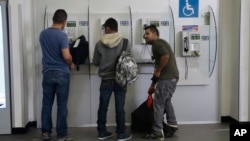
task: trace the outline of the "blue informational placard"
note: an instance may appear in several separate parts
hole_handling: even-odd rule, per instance
[[[179,17],[184,18],[198,17],[199,13],[199,0],[179,0]]]

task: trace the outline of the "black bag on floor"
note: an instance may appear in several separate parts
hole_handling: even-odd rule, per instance
[[[137,108],[133,111],[131,115],[132,121],[131,126],[131,130],[135,132],[144,133],[148,133],[152,132],[152,127],[154,119],[153,114],[153,107],[149,108],[148,109],[147,102],[148,101],[145,101]],[[174,131],[168,126],[167,125],[167,124],[163,122],[163,129],[164,135],[166,138],[174,135]]]
[[[138,108],[133,111],[131,115],[132,119],[131,128],[132,131],[145,133],[146,132],[150,132],[152,131],[153,117],[153,107],[149,108],[147,106],[146,101],[142,103]]]
[[[131,130],[137,132],[143,132],[143,133],[147,132],[151,132],[152,130],[152,126],[154,119],[153,106],[152,108],[148,108],[146,102],[146,101],[144,102],[137,108],[132,112],[131,117],[132,117]]]

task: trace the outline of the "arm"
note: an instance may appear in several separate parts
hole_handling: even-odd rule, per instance
[[[63,48],[62,51],[62,55],[64,60],[70,67],[72,70],[74,68],[74,64],[72,60],[72,57],[70,53],[69,48]]]
[[[169,59],[169,55],[163,55],[162,57],[161,55],[160,62],[160,63],[154,71],[154,73],[152,79],[151,78],[152,82],[151,85],[148,91],[149,95],[150,94],[154,93],[155,89],[155,85],[158,80],[159,76],[160,78],[161,71],[166,64],[168,63]]]
[[[159,65],[157,67],[154,72],[154,76],[159,78],[161,71],[165,65],[169,62],[169,55],[164,55],[162,56],[161,56]]]

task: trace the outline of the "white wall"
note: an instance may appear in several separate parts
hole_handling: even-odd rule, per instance
[[[249,103],[249,66],[249,21],[249,6],[250,4],[248,0],[242,0],[238,1],[230,0],[224,0],[220,1],[220,10],[220,45],[221,47],[219,53],[219,77],[219,92],[221,95],[221,116],[229,116],[241,122],[250,120]]]
[[[229,0],[221,0],[220,3],[220,27],[219,38],[220,36],[219,45],[219,90],[221,102],[221,116],[230,116],[238,121],[239,115],[238,117],[239,91],[239,61],[240,31],[240,1]]]
[[[25,13],[23,16],[23,43],[24,49],[23,53],[25,57],[24,60],[24,77],[25,75],[24,83],[26,87],[26,92],[25,92],[27,96],[25,101],[25,105],[27,112],[27,120],[29,121],[33,121],[37,120],[35,118],[36,112],[33,113],[28,111],[36,111],[36,105],[35,101],[36,95],[33,95],[36,93],[35,88],[35,58],[34,49],[35,51],[34,44],[35,40],[34,35],[34,20],[29,17],[34,17],[33,12],[33,0],[22,0],[23,4],[25,1],[25,5],[23,5],[23,13]]]
[[[29,56],[28,53],[23,54],[28,57],[26,58],[25,71],[29,71],[29,75],[35,73],[35,79],[31,77],[26,78],[29,85],[25,88],[28,93],[26,97],[29,97],[28,103],[28,113],[25,113],[25,116],[28,116],[27,120],[40,120],[39,118],[42,91],[41,84],[42,75],[41,72],[42,67],[41,64],[41,52],[38,40],[39,33],[44,29],[44,16],[45,8],[48,3],[48,8],[55,7],[62,7],[71,10],[81,11],[83,7],[87,8],[88,2],[79,0],[70,1],[66,0],[58,2],[60,0],[36,0],[33,5],[31,1],[23,0],[22,5],[25,9],[23,15],[25,34],[25,36],[28,35],[24,40],[27,45],[26,52],[33,52],[33,55]],[[219,112],[220,102],[218,90],[218,67],[216,66],[214,73],[209,79],[209,85],[199,86],[178,86],[173,98],[177,119],[181,123],[212,123],[219,122],[220,113]],[[71,79],[72,86],[71,93],[78,93],[70,97],[69,104],[69,112],[77,113],[77,119],[69,116],[69,126],[82,126],[95,125],[96,121],[96,116],[98,101],[98,93],[100,78],[95,74],[93,74],[91,84],[87,83],[88,78],[86,73],[84,72],[80,74],[74,73]],[[171,5],[175,14],[178,9],[178,1],[172,0],[167,1],[163,0],[152,1],[150,0],[129,0],[125,1],[111,0],[107,1],[91,0],[89,4],[93,11],[98,12],[104,11],[109,12],[122,11],[126,9],[129,4],[135,11],[144,12],[159,12],[159,9],[163,9]],[[129,87],[127,98],[126,113],[127,122],[130,123],[130,113],[140,104],[146,99],[147,86],[149,87],[151,74],[140,74],[140,78],[135,85]],[[203,9],[210,4],[215,12],[217,22],[218,21],[219,11],[219,3],[217,0],[205,1],[200,0],[200,7]],[[109,123],[113,124],[115,120],[111,112],[109,115],[110,119]],[[179,21],[178,25],[181,25],[181,20],[175,15],[176,21]],[[27,28],[32,26],[34,26],[34,35],[32,31]],[[79,101],[74,102],[78,95],[78,94],[82,97],[77,100]],[[30,9],[32,12],[32,4],[34,8],[34,15],[31,14]],[[33,56],[35,58],[33,62],[28,62]],[[185,20],[187,25],[193,22]],[[34,80],[35,86],[30,85]],[[27,122],[18,121],[24,124]],[[79,122],[77,123],[72,121],[74,120]],[[110,7],[113,5],[117,5],[114,7]],[[33,44],[33,48],[29,48]],[[152,69],[152,65],[148,68]],[[35,91],[33,95],[31,91]],[[36,109],[38,113],[36,113],[34,109]],[[90,113],[86,113],[86,111],[90,111]],[[35,99],[33,104],[32,99]],[[86,103],[86,106],[81,104]],[[80,108],[81,112],[77,111]],[[32,108],[38,106],[38,107],[33,109]],[[97,91],[93,91],[95,88]],[[81,87],[83,84],[84,88]],[[95,92],[94,95],[91,94]]]
[[[208,85],[198,86],[178,86],[175,95],[174,93],[173,101],[175,108],[177,118],[180,123],[212,123],[219,122],[219,99],[218,86],[218,67],[216,62],[215,70],[213,74],[208,80]],[[218,1],[199,1],[199,19],[193,18],[178,18],[179,8],[178,10],[179,5],[179,1],[171,0],[169,5],[172,6],[175,19],[176,30],[175,32],[177,33],[181,31],[181,25],[198,25],[202,27],[203,23],[202,16],[203,12],[207,9],[209,5],[212,7],[215,14],[215,18],[217,23],[218,30],[219,9],[219,5]],[[177,36],[176,41],[176,48],[180,48],[180,41]]]
[[[230,66],[229,59],[224,57],[229,57],[228,52],[230,51],[229,49],[227,53],[226,51],[228,50],[222,48],[225,48],[229,46],[231,46],[231,39],[230,34],[232,32],[227,29],[232,29],[232,24],[230,16],[223,16],[226,15],[228,12],[229,14],[229,9],[231,9],[232,5],[232,1],[227,3],[226,2],[227,0],[222,1],[222,0],[220,2],[220,24],[218,24],[223,26],[220,26],[219,39],[219,46],[220,46],[218,50],[219,52],[218,58],[219,66],[219,93],[221,94],[220,98],[221,104],[220,102],[221,107],[220,112],[221,110],[221,115],[226,116],[230,113],[230,107],[229,102],[230,98],[229,94],[231,93],[231,81],[229,81],[230,75],[232,68],[228,68],[226,67]],[[224,5],[226,6],[221,6]]]
[[[250,44],[249,43],[250,31],[249,33],[250,28],[249,24],[250,18],[249,10],[250,2],[247,0],[242,0],[241,3],[241,17],[240,19],[241,23],[240,28],[241,26],[240,33],[240,67],[239,72],[240,70],[239,97],[239,121],[245,122],[250,120],[249,113],[250,113],[249,108],[249,95],[250,97],[249,88],[249,75],[250,71],[249,64],[249,56],[250,52],[249,47]]]
[[[23,52],[22,25],[23,25],[22,20],[22,15],[21,13],[22,9],[21,5],[21,1],[13,1],[9,0],[9,13],[10,41],[10,65],[11,73],[10,71],[11,79],[11,91],[12,115],[16,118],[12,118],[12,123],[13,127],[24,127],[27,121],[26,117],[27,113],[25,109],[28,109],[24,102],[26,96],[25,92],[24,83],[24,67]],[[15,24],[18,23],[20,24]]]
[[[32,0],[25,0],[25,5],[23,0],[9,0],[9,16],[10,38],[10,48],[11,54],[10,52],[11,68],[11,88],[12,96],[11,94],[12,100],[12,116],[13,114],[12,123],[12,127],[25,127],[28,121],[32,121],[36,120],[35,115],[36,115],[35,110],[35,87],[34,83],[35,77],[35,67],[34,62],[35,58],[34,49],[34,40],[33,36],[34,36],[33,18],[29,18],[33,16],[33,6]]]

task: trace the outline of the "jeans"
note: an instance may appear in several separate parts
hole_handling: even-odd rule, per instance
[[[172,97],[176,89],[176,85],[178,81],[178,79],[171,79],[169,80],[160,80],[157,82],[154,99],[153,103],[154,111],[154,121],[153,128],[154,132],[160,132],[163,128],[163,120],[164,112],[166,115],[168,124],[177,125],[177,123],[173,106],[171,100]]]
[[[68,98],[69,94],[69,90],[70,78],[69,73],[66,73],[58,71],[52,70],[54,71],[48,71],[43,74],[43,80],[42,84],[43,90],[42,113],[41,115],[42,127],[42,132],[52,133],[52,118],[51,116],[52,108],[55,96],[56,94],[57,102],[57,114],[56,127],[57,137],[65,137],[67,134],[67,113],[68,115],[67,106]]]
[[[97,121],[98,127],[97,127],[99,134],[106,132],[106,127],[107,115],[108,107],[110,99],[112,92],[114,92],[115,102],[116,121],[117,126],[116,131],[118,134],[122,134],[125,133],[125,112],[124,108],[125,102],[125,98],[127,89],[117,84],[114,79],[110,79],[108,80],[102,80],[100,88],[99,106],[98,113],[98,119]]]

